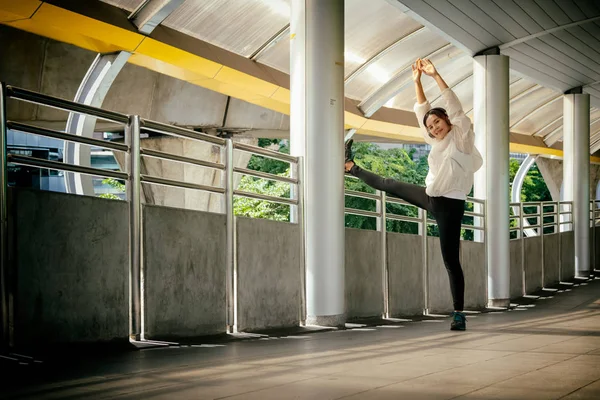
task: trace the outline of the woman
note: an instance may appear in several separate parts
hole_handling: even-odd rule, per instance
[[[345,171],[359,178],[372,187],[403,199],[412,204],[428,211],[435,219],[438,225],[443,259],[448,273],[455,311],[452,315],[451,330],[466,330],[466,318],[463,312],[464,300],[464,277],[459,258],[461,226],[466,198],[473,184],[473,173],[482,166],[482,159],[474,144],[474,134],[470,119],[466,116],[458,99],[428,59],[417,59],[412,68],[417,100],[414,109],[426,142],[432,146],[428,159],[429,170],[424,187],[384,178],[364,170],[354,163],[350,140],[346,145]],[[432,108],[425,96],[421,82],[422,72],[436,80],[447,109]]]

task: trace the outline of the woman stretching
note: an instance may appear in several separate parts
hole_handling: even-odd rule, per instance
[[[466,116],[458,99],[439,74],[433,64],[427,59],[418,59],[412,67],[417,99],[414,109],[426,142],[432,147],[428,157],[429,171],[426,178],[426,187],[419,186],[381,177],[364,170],[353,162],[352,139],[346,143],[346,152],[345,171],[357,177],[373,188],[387,192],[429,212],[435,219],[439,228],[441,250],[445,266],[448,273],[454,308],[451,326],[451,330],[466,330],[466,318],[463,312],[464,302],[464,277],[459,258],[461,226],[466,198],[473,184],[473,173],[482,166],[482,159],[474,144],[474,134],[470,119]],[[421,82],[422,73],[434,78],[440,89],[446,108],[432,108],[425,96]]]

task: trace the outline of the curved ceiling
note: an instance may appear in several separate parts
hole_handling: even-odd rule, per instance
[[[356,100],[361,111],[368,118],[383,107],[411,111],[415,100],[410,64],[418,57],[432,59],[448,83],[457,93],[466,111],[471,115],[473,102],[472,53],[494,46],[501,46],[502,53],[511,57],[510,114],[511,132],[540,137],[550,146],[560,141],[562,136],[562,91],[581,85],[592,96],[591,120],[591,147],[600,146],[600,123],[598,119],[600,100],[600,12],[599,2],[595,0],[538,0],[532,1],[494,0],[405,0],[401,3],[393,0],[370,0],[367,8],[364,0],[345,0],[345,92],[347,97]],[[187,0],[162,23],[168,27],[289,74],[289,35],[290,0]],[[439,92],[433,80],[424,79],[426,97],[435,105],[440,101]],[[131,12],[145,0],[101,0]]]
[[[597,120],[600,101],[600,15],[599,0],[416,0],[368,0],[345,0],[345,38],[346,124],[364,133],[394,140],[414,140],[420,137],[412,109],[415,97],[411,79],[410,63],[418,57],[430,57],[459,96],[466,111],[471,115],[473,102],[472,55],[491,46],[498,46],[511,57],[511,133],[511,141],[523,147],[516,151],[559,155],[562,135],[562,111],[561,92],[580,85],[591,95],[591,152],[600,150],[600,125]],[[170,30],[157,30],[149,37],[140,34],[126,16],[137,8],[157,6],[177,0],[96,0],[96,5],[107,3],[117,7],[92,13],[92,2],[84,4],[74,0],[22,0],[19,4],[9,0],[0,0],[0,21],[9,25],[100,52],[125,50],[133,53],[130,62],[284,113],[289,113],[289,34],[290,0],[187,0],[159,22]],[[433,80],[425,79],[425,92],[434,105],[441,100]]]

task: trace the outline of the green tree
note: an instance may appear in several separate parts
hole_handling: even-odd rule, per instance
[[[103,184],[108,185],[112,187],[118,191],[124,193],[126,189],[125,184],[124,184],[118,180],[113,178],[105,178],[102,182]],[[106,199],[121,200],[121,198],[112,193],[103,193],[105,194],[101,194],[97,197],[105,198]]]
[[[234,198],[234,214],[240,216],[269,219],[279,221],[290,221],[290,206],[288,205],[238,196]],[[290,198],[290,184],[248,176],[243,176],[240,181],[238,189],[243,191],[277,197]],[[261,156],[253,155],[248,164],[248,169],[288,177],[290,176],[290,167],[289,163],[284,162]],[[278,146],[278,151],[282,153],[289,154],[289,147],[286,140],[259,139],[258,147],[274,147]]]

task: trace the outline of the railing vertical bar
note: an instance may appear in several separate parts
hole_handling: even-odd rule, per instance
[[[0,85],[0,188],[0,267],[0,301],[2,317],[1,323],[2,329],[0,347],[10,347],[9,328],[9,316],[7,287],[8,265],[8,213],[7,198],[8,192],[7,183],[7,139],[6,116],[6,87],[3,81]]]
[[[519,223],[521,243],[521,271],[522,277],[521,275],[522,285],[522,295],[526,295],[526,279],[525,256],[525,237],[524,220],[525,222],[524,213],[524,209],[522,201],[519,205]]]
[[[378,201],[378,206],[380,215],[379,220],[379,227],[381,234],[381,246],[382,268],[383,290],[384,312],[383,311],[384,318],[389,318],[389,272],[387,258],[387,230],[386,225],[387,219],[386,206],[387,200],[385,191],[380,191],[380,198]]]
[[[303,165],[303,158],[298,156],[298,161],[291,169],[291,177],[297,179],[297,184],[292,184],[292,198],[297,200],[297,205],[292,206],[290,216],[291,222],[297,223],[300,237],[300,299],[299,320],[301,325],[304,325],[306,320],[306,306],[305,277],[306,271],[305,267],[304,230],[304,199],[303,192],[304,188]]]
[[[141,291],[141,198],[140,143],[140,123],[139,116],[134,115],[129,117],[129,121],[126,127],[126,139],[129,149],[127,153],[129,174],[129,178],[127,182],[127,191],[129,207],[129,271],[130,293],[130,339],[135,340],[142,340]]]
[[[556,214],[557,227],[558,237],[558,275],[559,273],[558,281],[562,283],[562,248],[561,215],[561,204],[560,199],[557,203]]]
[[[429,314],[429,273],[428,250],[428,237],[427,233],[428,229],[427,212],[425,209],[418,209],[421,217],[420,229],[420,233],[422,237],[422,246],[423,268],[423,277],[424,299],[424,309],[423,313],[426,315]]]
[[[227,281],[226,285],[227,303],[227,320],[228,332],[233,333],[237,328],[236,320],[237,300],[236,291],[237,287],[236,282],[237,277],[236,274],[236,222],[233,209],[234,191],[233,141],[229,138],[226,142],[226,205],[225,209],[226,213],[226,225],[227,229],[226,236],[227,247],[226,266],[226,277]]]
[[[544,288],[545,286],[545,259],[544,236],[544,210],[543,203],[540,203],[540,207],[538,212],[540,215],[540,219],[541,219],[539,224],[540,226],[539,230],[541,238],[541,258],[542,268],[541,287]]]

